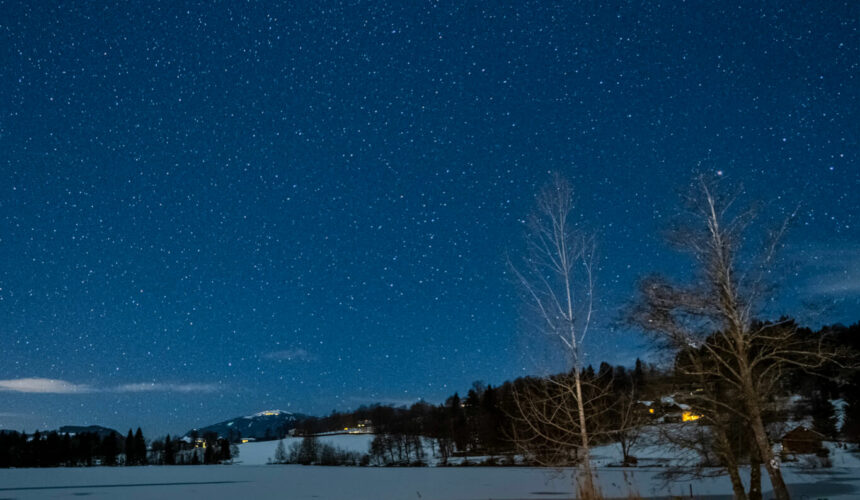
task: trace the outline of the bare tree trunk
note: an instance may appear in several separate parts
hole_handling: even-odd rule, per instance
[[[753,401],[749,409],[751,418],[750,425],[754,435],[754,439],[757,446],[757,450],[767,472],[771,482],[776,500],[790,500],[790,495],[784,481],[777,461],[772,452],[771,446],[762,422],[760,410],[757,401]]]
[[[761,485],[762,476],[761,471],[761,460],[758,453],[756,444],[753,439],[750,439],[750,477],[749,500],[763,500]]]
[[[580,428],[581,447],[579,451],[580,459],[579,465],[585,484],[586,491],[591,492],[595,491],[594,479],[590,461],[590,453],[587,429],[585,419],[585,411],[582,392],[580,371],[577,366],[574,373],[577,405]]]
[[[706,396],[702,400],[702,405],[709,417],[712,431],[716,434],[718,451],[731,481],[734,496],[736,500],[747,500],[747,496],[739,469],[739,461],[730,444],[725,422],[720,417],[720,410],[715,402],[720,399],[720,395],[713,385],[705,377],[706,370],[700,357],[688,350],[686,357],[697,373],[701,389]]]
[[[719,445],[722,451],[721,454],[731,482],[735,500],[747,500],[747,495],[740,475],[738,462],[734,454],[731,449],[729,442],[724,429],[721,425],[714,425],[714,431],[716,432]]]
[[[752,431],[758,457],[763,463],[770,479],[773,489],[775,500],[790,500],[790,495],[781,473],[778,463],[773,454],[771,444],[763,424],[759,395],[754,386],[752,374],[748,362],[747,354],[745,351],[743,356],[739,356],[739,372],[743,378],[742,382],[744,389],[745,403],[749,417],[749,424]]]

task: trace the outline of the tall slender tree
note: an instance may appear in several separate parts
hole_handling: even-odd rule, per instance
[[[524,433],[517,434],[515,441],[527,451],[536,445],[544,451],[532,455],[564,460],[566,453],[557,453],[572,446],[579,471],[580,498],[594,497],[597,490],[590,458],[589,399],[582,377],[583,347],[592,321],[593,307],[595,244],[591,236],[576,228],[573,219],[573,187],[557,172],[537,196],[537,210],[529,220],[526,238],[527,250],[523,258],[511,263],[510,267],[531,311],[529,319],[537,332],[554,340],[564,349],[571,376],[548,378],[541,383],[529,385],[530,391],[516,393],[515,398]],[[554,447],[553,453],[542,453]]]
[[[143,435],[140,427],[138,427],[135,433],[134,438],[134,449],[136,454],[135,459],[136,464],[140,465],[144,465],[148,463],[147,450],[147,445]]]
[[[835,407],[827,397],[820,391],[816,391],[811,398],[811,403],[810,407],[812,419],[813,429],[825,436],[831,439],[835,439],[838,433],[837,428],[837,419]]]
[[[129,466],[132,465],[136,465],[136,460],[137,454],[135,446],[135,441],[133,433],[130,428],[124,442],[125,465]]]
[[[163,461],[165,465],[174,465],[176,462],[176,449],[172,440],[169,433],[165,438],[163,449],[163,454],[164,456]]]

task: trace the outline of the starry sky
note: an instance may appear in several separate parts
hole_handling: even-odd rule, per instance
[[[302,2],[198,2],[135,0],[127,2],[0,2],[0,427],[31,430],[69,424],[102,424],[123,430],[139,424],[150,438],[273,407],[318,415],[367,403],[438,402],[478,380],[494,383],[537,371],[522,332],[516,287],[507,274],[506,256],[522,251],[523,223],[551,170],[571,178],[577,193],[576,219],[599,235],[597,327],[586,348],[590,360],[629,364],[645,353],[644,339],[616,322],[637,278],[652,271],[683,271],[686,264],[660,241],[659,232],[679,204],[677,193],[698,172],[715,173],[784,211],[804,202],[784,252],[794,265],[772,309],[817,324],[860,320],[860,4],[852,1],[692,2]]]

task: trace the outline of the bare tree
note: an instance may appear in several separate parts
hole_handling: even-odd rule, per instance
[[[718,442],[722,439],[719,424],[729,416],[737,417],[748,426],[755,444],[756,460],[762,462],[769,476],[776,499],[789,499],[789,493],[782,476],[779,461],[772,451],[772,438],[766,431],[764,415],[773,401],[773,394],[787,372],[792,369],[811,370],[835,359],[835,353],[825,348],[822,339],[806,339],[790,321],[782,320],[776,323],[762,323],[755,320],[761,306],[773,293],[766,279],[774,270],[774,257],[787,228],[790,217],[767,232],[759,249],[751,249],[753,241],[749,235],[756,213],[753,209],[738,210],[735,197],[718,194],[714,183],[699,178],[693,193],[688,199],[688,209],[668,236],[671,243],[693,256],[698,272],[689,285],[677,285],[662,277],[652,276],[641,281],[637,301],[631,311],[631,321],[651,334],[665,347],[685,354],[687,362],[681,364],[682,372],[701,382],[703,391],[695,393],[697,409],[708,417],[717,432]]]
[[[527,252],[524,258],[510,266],[532,312],[530,316],[536,331],[553,339],[563,347],[571,369],[569,376],[546,378],[514,393],[522,428],[517,440],[518,444],[535,452],[533,456],[559,463],[571,463],[570,451],[580,471],[579,487],[584,498],[596,491],[590,457],[588,415],[589,405],[594,402],[594,396],[588,396],[582,380],[582,345],[588,334],[593,312],[593,266],[595,250],[593,238],[576,229],[572,221],[573,191],[568,181],[555,173],[551,182],[542,189],[537,199],[537,210],[528,221]]]
[[[643,427],[647,421],[641,405],[636,397],[635,391],[631,388],[629,392],[622,393],[609,407],[613,418],[614,428],[610,430],[611,434],[616,440],[621,448],[624,466],[636,465],[636,459],[632,456],[631,451],[641,437]]]

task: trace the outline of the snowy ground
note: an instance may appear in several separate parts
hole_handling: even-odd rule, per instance
[[[206,499],[254,497],[264,495],[275,498],[348,500],[455,499],[546,499],[571,497],[569,472],[563,475],[533,468],[470,467],[432,468],[315,467],[270,465],[266,466],[203,466],[31,469],[0,469],[0,499],[51,499],[76,497],[138,499],[161,498]],[[662,498],[672,495],[689,497],[691,489],[695,498],[728,499],[731,490],[725,477],[665,484],[658,476],[661,468],[640,468],[636,469],[602,468],[598,470],[604,495],[625,499],[630,491],[638,491],[643,497]],[[859,498],[860,484],[856,470],[836,467],[823,473],[801,474],[788,470],[786,476],[796,498]]]
[[[278,441],[255,442],[238,445],[239,456],[236,462],[242,465],[265,465],[271,462],[274,456]],[[341,434],[337,435],[322,435],[317,438],[319,442],[329,444],[343,450],[364,454],[368,453],[374,436],[370,434]],[[644,439],[641,444],[634,449],[634,453],[640,460],[640,465],[649,465],[664,466],[673,461],[668,458],[667,450],[658,443]],[[617,445],[596,447],[593,451],[593,459],[596,466],[609,466],[619,464],[622,460],[620,449]],[[433,456],[433,450],[425,440],[425,462],[431,466],[439,465],[439,458]],[[286,451],[295,443],[299,443],[302,438],[288,437],[283,439]],[[472,456],[467,458],[474,465],[489,457],[478,457]],[[461,463],[463,459],[458,457],[451,457],[448,462],[455,465]]]
[[[506,500],[572,498],[570,471],[559,472],[527,467],[427,467],[420,468],[327,467],[288,465],[264,465],[274,453],[277,441],[241,444],[239,464],[228,466],[116,467],[38,469],[0,469],[0,499],[48,499],[80,497],[136,499],[161,498],[205,499],[232,498],[262,495],[278,498],[301,499],[397,500],[406,499],[472,500],[485,499]],[[607,497],[626,498],[632,491],[648,498],[690,497],[691,490],[695,498],[730,499],[731,489],[726,476],[701,479],[685,479],[667,483],[661,475],[666,469],[664,465],[673,461],[667,449],[658,442],[647,441],[633,451],[640,459],[640,468],[623,468],[610,466],[621,461],[618,446],[597,447],[593,451],[602,490]],[[798,464],[785,464],[785,478],[795,498],[818,499],[860,499],[860,455],[831,446],[833,467],[828,469],[803,470]],[[321,441],[349,450],[366,453],[373,435],[334,435],[321,437]],[[285,439],[286,446],[299,439]],[[768,490],[769,484],[765,475],[763,486]]]

